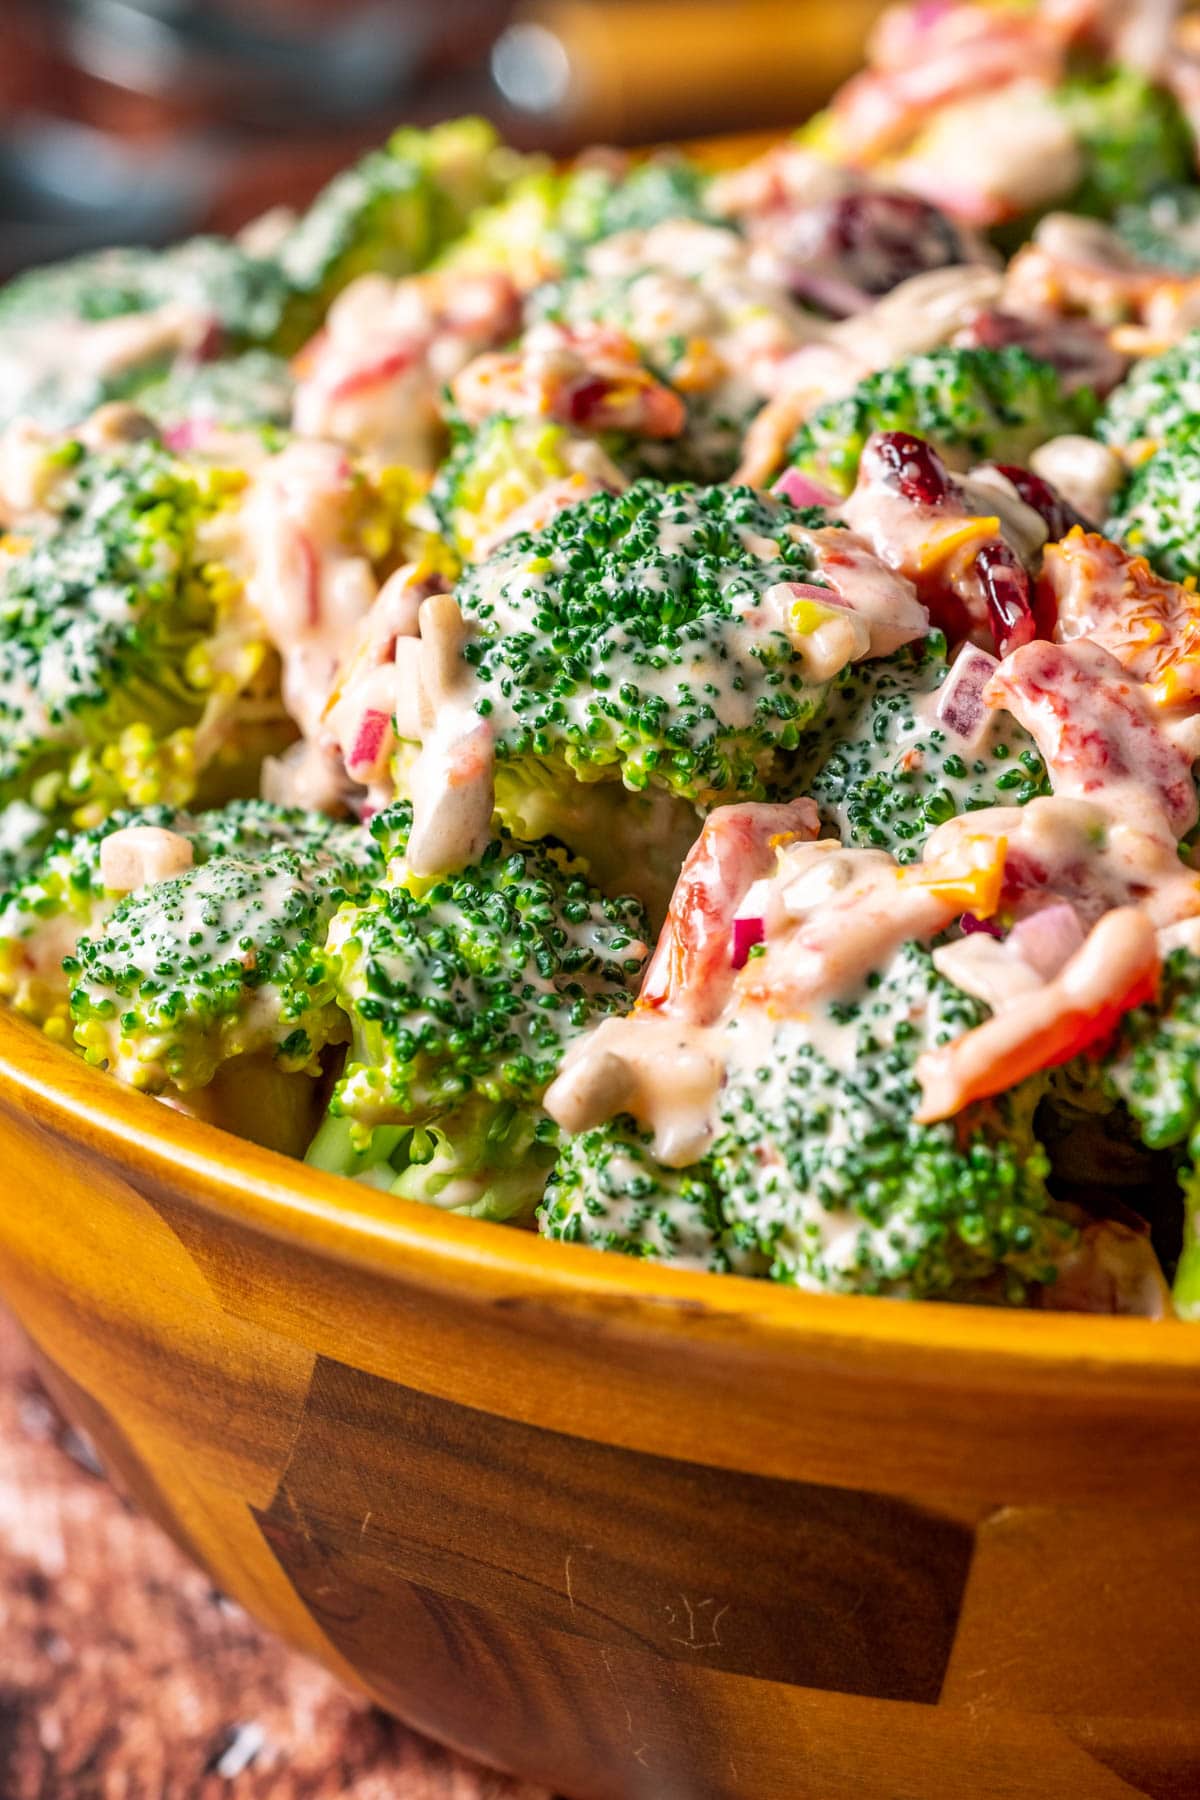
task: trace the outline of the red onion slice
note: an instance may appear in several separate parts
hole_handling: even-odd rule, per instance
[[[999,661],[988,652],[969,644],[956,659],[938,693],[936,716],[945,729],[969,744],[975,744],[982,736],[992,715],[984,699],[984,689],[999,666]]]
[[[1024,961],[1047,981],[1053,979],[1084,942],[1084,931],[1073,906],[1065,901],[1049,905],[1021,920],[1013,928],[1009,939]]]
[[[789,468],[780,475],[771,490],[774,494],[787,499],[797,506],[803,508],[814,506],[825,508],[836,508],[842,503],[839,497],[797,469]]]
[[[745,966],[752,949],[763,942],[766,934],[766,915],[770,884],[769,879],[761,878],[751,885],[740,903],[732,922],[731,947],[731,961],[733,969],[738,970]]]
[[[991,919],[981,919],[973,912],[966,912],[960,916],[958,923],[963,935],[982,934],[999,940],[1005,937],[1004,929]]]

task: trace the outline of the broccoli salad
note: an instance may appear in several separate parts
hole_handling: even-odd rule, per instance
[[[398,132],[296,214],[157,252],[122,248],[17,277],[0,297],[0,999],[61,1046],[146,1096],[375,1193],[607,1253],[825,1293],[1200,1318],[1200,60],[1166,7],[994,3],[891,6],[872,33],[866,65],[813,121],[743,167],[597,150],[567,169],[507,150],[479,120]]]

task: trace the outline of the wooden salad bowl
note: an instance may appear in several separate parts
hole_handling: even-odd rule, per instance
[[[239,1602],[418,1730],[579,1800],[1015,1800],[1183,1799],[1200,1786],[1200,1327],[805,1295],[770,1285],[649,1266],[395,1200],[282,1159],[117,1086],[10,1015],[0,1015],[0,1143],[9,1180],[0,1212],[0,1291],[26,1326],[54,1394],[92,1436],[116,1478]]]

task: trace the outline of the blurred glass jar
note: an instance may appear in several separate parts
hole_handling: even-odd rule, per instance
[[[370,120],[410,95],[414,80],[430,71],[480,63],[511,8],[504,0],[440,0],[436,8],[415,0],[52,0],[62,18],[64,51],[73,64],[95,80],[153,102],[161,117],[177,124],[195,121],[300,133]]]

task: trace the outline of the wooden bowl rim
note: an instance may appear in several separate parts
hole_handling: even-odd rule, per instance
[[[845,1350],[857,1362],[886,1362],[894,1373],[959,1382],[973,1371],[983,1385],[1025,1391],[1037,1375],[1092,1391],[1100,1383],[1162,1394],[1163,1384],[1200,1394],[1200,1328],[1189,1324],[811,1294],[769,1283],[687,1271],[542,1239],[532,1234],[395,1198],[316,1170],[175,1112],[89,1066],[16,1015],[0,1011],[0,1104],[122,1169],[189,1197],[211,1214],[406,1285],[459,1294],[464,1302],[528,1305],[563,1316],[588,1315],[642,1338],[716,1340],[777,1355],[834,1356]]]

